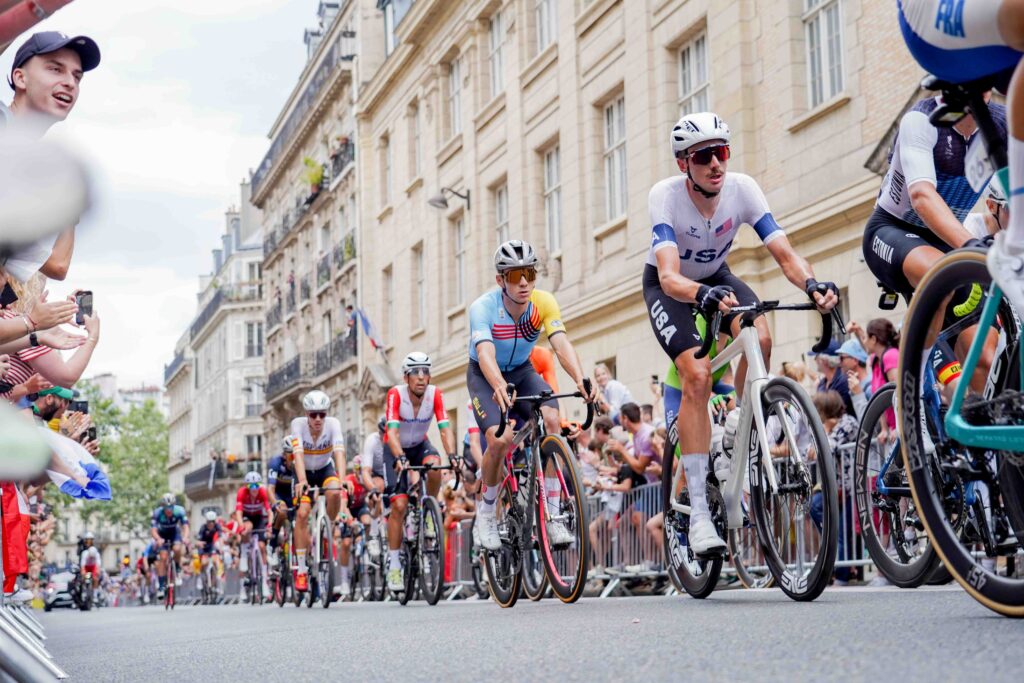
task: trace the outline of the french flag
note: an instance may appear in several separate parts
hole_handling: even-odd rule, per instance
[[[78,499],[112,500],[112,492],[108,477],[93,456],[80,444],[43,426],[40,430],[52,451],[70,471],[75,473],[79,478],[88,480],[85,485],[64,473],[47,469],[47,474],[52,482],[64,493]]]
[[[714,232],[715,235],[719,235],[727,231],[732,229],[733,225],[732,217],[730,217],[721,225],[716,228]]]

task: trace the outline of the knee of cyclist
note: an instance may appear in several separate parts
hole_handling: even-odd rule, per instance
[[[712,383],[712,375],[709,364],[695,369],[692,367],[683,379],[683,383],[682,392],[684,401],[693,402],[700,404],[706,403],[710,398]]]
[[[309,519],[310,510],[309,506],[305,505],[301,505],[298,509],[296,513],[296,517],[301,520],[305,521]]]
[[[770,330],[765,326],[757,326],[756,328],[758,336],[758,340],[762,353],[766,358],[770,353],[772,342],[772,338]]]
[[[407,507],[408,500],[405,498],[398,498],[392,500],[391,509],[392,507],[392,512],[398,515],[404,515]]]

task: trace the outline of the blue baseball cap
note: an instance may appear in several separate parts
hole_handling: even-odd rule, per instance
[[[839,353],[840,345],[834,338],[825,349],[820,352],[815,352],[813,349],[806,354],[807,356],[812,357],[818,355],[835,356]]]
[[[82,64],[82,69],[86,72],[96,68],[100,62],[100,51],[95,41],[85,36],[70,37],[58,31],[45,31],[35,33],[20,47],[16,53],[8,83],[13,89],[13,71],[21,67],[30,59],[35,56],[51,53],[66,47],[71,49],[79,54]]]
[[[867,364],[867,354],[857,339],[849,339],[841,345],[837,351],[837,355],[845,355],[853,358],[862,364]]]

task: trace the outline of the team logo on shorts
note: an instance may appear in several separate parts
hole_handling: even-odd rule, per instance
[[[482,419],[486,419],[487,415],[486,411],[483,410],[480,402],[478,398],[474,397],[472,400],[472,404],[474,408],[474,412]]]

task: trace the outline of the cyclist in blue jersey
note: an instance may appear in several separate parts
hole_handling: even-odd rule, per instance
[[[163,599],[163,594],[166,588],[167,574],[167,543],[171,544],[176,566],[180,567],[184,551],[184,542],[190,537],[187,516],[183,507],[176,504],[176,497],[171,493],[167,493],[162,497],[161,505],[153,511],[151,525],[151,534],[155,545],[159,550],[156,566],[160,592],[159,599]]]
[[[998,193],[1007,195],[1010,203],[1010,224],[1006,231],[995,235],[993,245],[988,254],[988,267],[992,276],[1018,310],[1024,310],[1024,60],[1024,0],[897,0],[900,27],[909,50],[922,67],[939,78],[954,83],[963,83],[994,76],[996,88],[1008,95],[1008,172],[997,173]]]
[[[269,545],[272,551],[277,549],[279,531],[286,520],[293,520],[295,513],[294,487],[295,475],[293,461],[292,437],[288,436],[283,439],[282,446],[282,453],[270,459],[267,465],[268,479],[267,490],[273,513],[272,531],[269,541]],[[272,566],[276,561],[276,556],[272,553],[268,559]]]
[[[517,411],[505,390],[507,382],[514,384],[518,394],[533,395],[551,389],[530,364],[530,352],[544,331],[560,363],[589,403],[596,397],[594,388],[588,391],[583,383],[585,377],[575,350],[568,338],[557,302],[550,293],[535,289],[538,259],[531,245],[521,240],[510,240],[499,247],[494,256],[497,288],[485,293],[471,305],[469,313],[470,335],[467,383],[477,423],[486,436],[487,447],[483,454],[481,500],[477,513],[480,541],[489,551],[501,548],[495,506],[503,457],[511,446],[513,430],[507,428],[500,439],[496,435],[501,410],[526,420],[528,416]],[[541,407],[548,434],[561,433],[557,402],[553,400]],[[571,543],[571,535],[560,520],[551,520],[547,524],[553,546]]]
[[[681,174],[657,182],[648,194],[652,239],[643,275],[643,294],[656,338],[679,372],[683,386],[678,420],[681,457],[688,482],[706,480],[711,427],[706,408],[712,389],[710,358],[695,358],[703,340],[695,324],[694,308],[708,315],[716,311],[723,312],[722,331],[734,337],[740,333],[740,315],[730,312],[733,307],[758,302],[755,292],[730,271],[725,260],[742,225],[751,225],[788,280],[803,291],[824,312],[838,304],[838,287],[832,282],[818,283],[808,262],[794,251],[781,227],[776,223],[758,183],[745,174],[727,171],[731,133],[726,123],[712,112],[685,115],[675,125],[671,134],[672,151]],[[690,545],[698,555],[724,547],[725,543],[714,530],[703,487],[691,487]],[[770,365],[771,339],[767,321],[761,316],[754,322],[766,366]],[[736,371],[736,386],[742,391],[747,367],[743,358]]]

